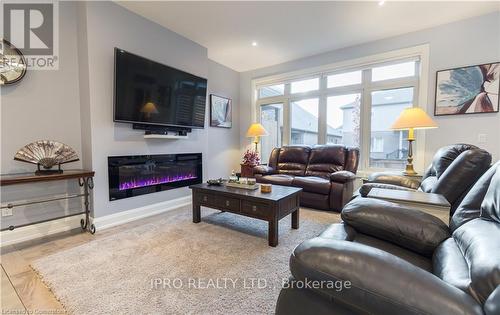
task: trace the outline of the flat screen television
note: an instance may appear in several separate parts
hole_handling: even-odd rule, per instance
[[[188,73],[133,54],[115,47],[114,110],[114,121],[149,125],[194,128],[204,128],[207,85],[206,79]]]

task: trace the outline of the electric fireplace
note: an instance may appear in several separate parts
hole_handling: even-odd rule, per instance
[[[140,155],[130,156],[118,156],[108,157],[109,191],[109,201],[137,196],[171,189],[188,186],[193,184],[202,183],[202,153],[191,153],[189,154]]]

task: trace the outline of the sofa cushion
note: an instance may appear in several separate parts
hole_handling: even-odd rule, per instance
[[[495,173],[492,178],[491,183],[483,201],[481,205],[481,212],[480,214],[481,218],[499,223],[500,223],[500,165],[496,165],[494,168]]]
[[[330,193],[331,184],[329,180],[323,178],[311,176],[304,177],[294,177],[292,184],[293,186],[303,188],[303,191],[327,195]]]
[[[465,144],[455,144],[453,145],[445,146],[439,149],[435,154],[431,165],[424,175],[424,179],[430,176],[436,176],[438,179],[454,161],[458,156],[467,151],[473,149],[477,149],[477,147],[473,145]]]
[[[432,258],[433,268],[433,273],[444,281],[470,294],[470,283],[471,281],[469,273],[469,269],[466,261],[455,241],[453,238],[448,238],[436,248]]]
[[[486,172],[482,176],[474,185],[467,194],[458,207],[454,213],[450,220],[450,227],[452,231],[453,231],[465,223],[477,218],[480,216],[481,205],[484,199],[490,185],[492,178],[496,171],[496,167],[500,167],[500,161],[494,165]]]
[[[287,186],[291,186],[294,178],[293,176],[286,175],[280,174],[276,174],[274,175],[268,175],[260,177],[259,180],[260,183],[265,183],[279,185]]]
[[[348,224],[352,226],[359,232],[384,240],[391,242],[426,256],[431,256],[435,249],[439,244],[450,236],[448,228],[439,218],[424,212],[411,208],[406,208],[402,205],[382,200],[367,198],[356,198],[345,205],[341,215],[342,219]]]
[[[498,240],[500,239],[500,224],[480,218],[477,218],[461,226],[453,232],[453,237],[457,245],[468,263],[471,282],[471,288],[473,291],[473,295],[479,302],[484,303],[488,297],[500,284],[500,253]]]
[[[313,147],[310,154],[305,175],[308,176],[315,176],[320,177],[329,178],[330,174],[344,169],[345,162],[346,158],[346,148],[342,145],[319,145]]]
[[[286,146],[281,148],[278,157],[278,173],[282,174],[298,176],[304,176],[311,149],[306,146]]]

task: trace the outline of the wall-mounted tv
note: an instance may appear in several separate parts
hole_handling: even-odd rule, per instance
[[[206,79],[188,73],[127,52],[121,49],[115,48],[114,109],[114,121],[150,125],[195,128],[204,128],[206,103],[207,83]]]

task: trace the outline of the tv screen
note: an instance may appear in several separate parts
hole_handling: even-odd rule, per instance
[[[164,65],[130,53],[115,47],[115,87],[114,110],[114,121],[155,125],[197,128],[204,128],[206,99],[207,80],[180,70]]]

